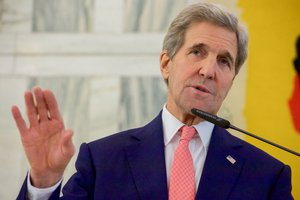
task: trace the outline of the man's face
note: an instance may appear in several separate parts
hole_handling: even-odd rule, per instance
[[[231,87],[235,74],[235,64],[237,52],[237,39],[235,33],[219,26],[217,26],[207,22],[201,22],[197,23],[192,23],[186,33],[184,43],[171,61],[164,50],[161,55],[161,71],[164,78],[168,80],[168,86],[167,109],[179,119],[184,115],[189,115],[191,108],[197,108],[210,113],[216,114],[228,92]]]

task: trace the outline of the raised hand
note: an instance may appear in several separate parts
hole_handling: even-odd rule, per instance
[[[32,184],[36,187],[42,188],[51,186],[58,182],[71,158],[75,152],[75,148],[72,142],[72,131],[65,129],[63,120],[60,113],[54,94],[49,90],[43,90],[39,87],[33,88],[33,93],[29,91],[25,92],[24,96],[29,126],[27,126],[17,106],[12,106],[12,113],[15,121],[20,133],[22,143],[28,160],[31,167],[31,178]]]

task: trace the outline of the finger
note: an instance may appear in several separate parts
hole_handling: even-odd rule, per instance
[[[43,93],[42,89],[38,87],[35,87],[33,90],[35,96],[37,108],[38,116],[39,114],[39,119],[42,121],[48,120],[48,110]]]
[[[51,119],[55,119],[59,121],[63,122],[62,116],[61,116],[57,102],[55,97],[52,91],[48,90],[45,90],[44,92],[44,96],[46,103],[48,107],[51,118]]]
[[[30,91],[26,91],[24,95],[26,108],[27,112],[27,114],[30,125],[31,126],[35,127],[38,126],[38,116],[36,108],[33,97],[32,93]]]
[[[27,129],[28,130],[25,122],[17,106],[13,106],[11,110],[12,114],[18,129],[22,137],[23,136],[27,133]]]
[[[70,158],[74,155],[75,151],[75,147],[72,141],[72,138],[73,134],[72,130],[68,129],[63,133],[62,144],[62,151],[63,155],[69,158]]]

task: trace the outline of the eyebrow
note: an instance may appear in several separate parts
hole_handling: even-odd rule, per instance
[[[188,49],[189,51],[194,49],[203,48],[207,49],[210,47],[204,43],[197,43],[193,45],[189,48]],[[224,51],[222,51],[221,56],[226,57],[229,59],[233,66],[234,64],[234,60],[232,55],[226,50]]]
[[[187,49],[189,50],[189,51],[194,49],[203,48],[208,48],[208,46],[206,44],[202,43],[197,43]]]

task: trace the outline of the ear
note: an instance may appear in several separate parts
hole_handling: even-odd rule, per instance
[[[166,81],[168,80],[169,76],[169,66],[170,62],[172,62],[167,54],[167,51],[165,50],[163,50],[160,55],[160,70],[163,77]]]

